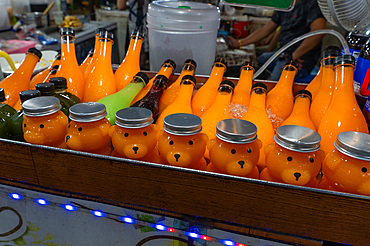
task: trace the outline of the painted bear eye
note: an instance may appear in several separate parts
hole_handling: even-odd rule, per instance
[[[175,144],[174,143],[172,140],[168,143],[171,145]]]
[[[361,171],[365,173],[366,171],[367,173],[367,168],[366,167],[362,167]]]
[[[311,158],[308,160],[312,163],[315,161],[313,160],[315,159]]]
[[[26,128],[26,124],[24,124],[25,129]]]
[[[193,145],[193,141],[191,140],[187,143],[189,143],[189,145]]]
[[[147,136],[147,132],[145,130],[143,133],[144,136]]]
[[[69,124],[68,127],[69,128],[72,126]]]
[[[78,131],[82,131],[82,127],[80,127],[79,126]]]
[[[44,124],[40,124],[40,128],[44,128]]]
[[[251,149],[247,149],[247,153],[251,153]]]
[[[127,137],[130,135],[127,133],[125,133],[124,136]]]
[[[287,156],[287,159],[289,162],[293,160],[293,158],[289,156],[288,158]]]
[[[233,148],[231,151],[232,154],[235,154],[236,152],[235,148],[234,150]]]

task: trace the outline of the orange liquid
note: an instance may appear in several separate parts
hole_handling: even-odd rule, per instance
[[[115,73],[116,85],[116,87],[117,91],[118,91],[124,88],[133,78],[139,71],[140,73],[140,55],[143,39],[143,38],[136,36],[132,36],[128,50],[124,59]]]
[[[94,69],[86,81],[85,86],[85,90],[83,100],[85,102],[95,102],[102,98],[112,94],[116,92],[116,86],[115,77],[113,73],[111,61],[111,57],[113,41],[106,39],[100,39],[99,42],[100,43],[99,54],[97,56]]]
[[[171,114],[180,113],[185,113],[192,114],[191,101],[192,96],[195,85],[191,82],[186,81],[180,85],[180,89],[178,95],[174,101],[169,105],[164,110],[159,116],[155,124],[156,124],[162,129],[165,117]]]
[[[91,62],[93,58],[93,54],[89,54],[85,59],[80,65],[81,66],[79,66],[83,74],[84,74],[86,69]]]
[[[293,110],[290,116],[284,121],[283,120],[282,126],[285,125],[296,125],[312,129],[312,130],[316,131],[316,128],[314,124],[309,115],[310,109],[311,100],[309,96],[302,94],[296,96],[294,105]]]
[[[334,87],[335,81],[334,70],[332,65],[327,65],[322,67],[322,78],[321,85],[318,90],[315,97],[313,98],[310,111],[310,115],[313,122],[316,128],[318,128],[322,118],[324,115],[329,105],[332,98]]]
[[[91,60],[89,64],[88,63],[83,73],[84,79],[87,80],[89,75],[90,75],[92,71],[95,66],[95,63],[97,55],[93,55]],[[93,54],[98,54],[100,53],[99,48],[100,47],[99,42],[99,34],[95,34],[95,41]]]
[[[224,72],[226,71],[226,66],[219,62],[215,62],[217,63],[214,63],[212,71],[209,78],[200,89],[198,89],[194,96],[192,100],[192,105],[193,113],[198,116],[201,116],[203,112],[205,112],[213,103],[218,93],[218,88],[222,80]]]
[[[345,131],[354,131],[368,133],[367,123],[359,107],[355,97],[353,85],[353,80],[354,66],[345,64],[340,66],[335,66],[335,84],[332,99],[322,119],[317,132],[321,135],[321,149],[327,154],[334,149],[334,142],[336,139],[338,134]]]
[[[262,143],[262,147],[260,150],[260,155],[258,163],[258,166],[265,167],[265,161],[264,146],[274,141],[273,139],[274,135],[274,130],[271,121],[268,116],[266,110],[266,91],[261,88],[257,88],[252,91],[248,111],[243,115],[242,119],[249,121],[256,125],[257,129],[257,133],[258,139],[260,139]]]
[[[320,66],[320,70],[319,71],[311,82],[307,85],[306,90],[310,91],[312,95],[313,100],[314,99],[320,87],[322,79],[322,66]]]
[[[61,63],[57,72],[56,77],[62,77],[66,78],[67,82],[67,91],[72,93],[81,99],[83,98],[84,92],[85,82],[83,74],[79,68],[79,66],[77,62],[75,50],[74,37],[70,36],[65,37],[62,36],[61,53]],[[67,40],[62,39],[64,38]]]
[[[0,83],[0,87],[3,88],[6,96],[6,103],[13,107],[19,99],[19,92],[30,89],[30,80],[34,69],[36,65],[39,60],[38,56],[32,53],[27,53],[25,58],[23,62],[19,68],[12,74],[4,79]]]
[[[140,100],[147,94],[152,87],[153,85],[154,79],[155,81],[156,76],[161,75],[163,75],[167,77],[168,78],[170,77],[174,70],[174,67],[169,63],[165,63],[167,64],[163,64],[163,65],[158,73],[154,77],[150,79],[148,83],[137,95],[134,99],[131,105]]]
[[[42,83],[48,76],[51,70],[55,65],[59,65],[60,63],[60,59],[55,59],[51,65],[49,67],[38,73],[32,78],[30,84],[30,88],[35,88],[35,85],[39,83]]]

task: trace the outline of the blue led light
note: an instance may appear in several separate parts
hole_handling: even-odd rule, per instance
[[[102,212],[97,210],[96,211],[92,211],[92,214],[97,217],[103,217],[106,215]]]
[[[156,224],[158,225],[155,225],[155,228],[158,230],[162,231],[167,230],[167,227],[164,226],[160,224]]]
[[[68,211],[75,211],[78,209],[76,207],[70,204],[66,204],[61,206]]]
[[[221,244],[222,243],[228,246],[233,246],[236,244],[232,241],[228,240],[221,240]]]
[[[46,205],[49,203],[44,199],[40,198],[35,200],[39,205]]]
[[[192,232],[186,232],[185,235],[193,238],[198,238],[201,236],[199,234]]]
[[[14,193],[10,193],[9,196],[13,199],[18,200],[22,199],[22,196],[20,194]]]
[[[121,217],[121,220],[126,223],[131,223],[129,224],[135,223],[135,220],[129,217]]]

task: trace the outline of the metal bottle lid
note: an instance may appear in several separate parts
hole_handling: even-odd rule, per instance
[[[275,142],[281,146],[287,149],[298,152],[312,152],[317,151],[320,147],[321,136],[317,132],[305,127],[293,125],[286,125],[278,128],[274,137]]]
[[[49,96],[42,96],[40,97],[36,97],[28,100],[23,103],[22,106],[25,115],[34,117],[43,116],[49,115],[59,111],[60,110],[62,106],[61,106],[58,98]]]
[[[338,133],[337,139],[334,143],[335,148],[342,153],[351,157],[362,160],[369,161],[370,161],[370,135],[365,133],[350,131],[346,131],[348,132],[343,132],[339,134]]]
[[[341,51],[339,47],[335,46],[329,46],[327,47],[326,47],[321,56],[321,59],[324,59],[328,57],[335,57],[339,56]]]
[[[88,102],[86,103],[79,103],[74,105],[70,107],[69,112],[69,116],[70,120],[77,122],[94,122],[102,119],[106,117],[107,115],[106,108],[104,104],[95,102]]]
[[[61,36],[66,35],[75,36],[75,32],[73,28],[69,27],[62,27],[64,28],[60,28],[60,34]]]
[[[99,39],[109,39],[113,40],[114,36],[114,35],[113,33],[108,31],[104,31],[104,32],[99,33]]]
[[[334,66],[342,65],[344,64],[348,64],[355,65],[355,60],[354,56],[350,55],[340,55],[342,56],[337,56],[334,60]]]
[[[194,135],[202,131],[202,122],[201,118],[195,115],[183,113],[178,113],[176,114],[172,114],[165,117],[164,120],[163,129],[168,133],[175,135],[185,136]]]
[[[29,48],[27,52],[27,53],[31,53],[35,55],[40,59],[41,59],[42,55],[41,51],[35,48]]]
[[[174,69],[175,71],[176,67],[176,64],[173,60],[169,59],[165,60],[165,61],[162,66],[165,64],[167,64],[167,63],[171,65]]]
[[[195,69],[197,66],[197,64],[194,60],[190,59],[186,59],[188,60],[185,60],[184,64],[190,64],[194,66]]]
[[[119,126],[125,128],[140,128],[145,127],[153,123],[152,113],[149,109],[138,107],[128,107],[130,108],[125,108],[120,110],[116,112],[116,117],[115,124]]]
[[[226,120],[219,121],[216,126],[216,130],[215,135],[221,140],[231,143],[240,144],[244,144],[252,142],[257,139],[257,127],[251,122],[239,119],[224,119]]]

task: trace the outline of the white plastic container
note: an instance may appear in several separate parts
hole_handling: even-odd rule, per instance
[[[167,59],[171,59],[175,61],[177,65],[175,72],[180,72],[183,64],[186,59],[193,59],[197,62],[196,74],[209,75],[211,71],[215,58],[216,51],[217,33],[220,21],[220,12],[218,7],[208,4],[184,1],[156,1],[149,4],[147,18],[148,27],[149,45],[150,71],[159,71],[163,62]]]

